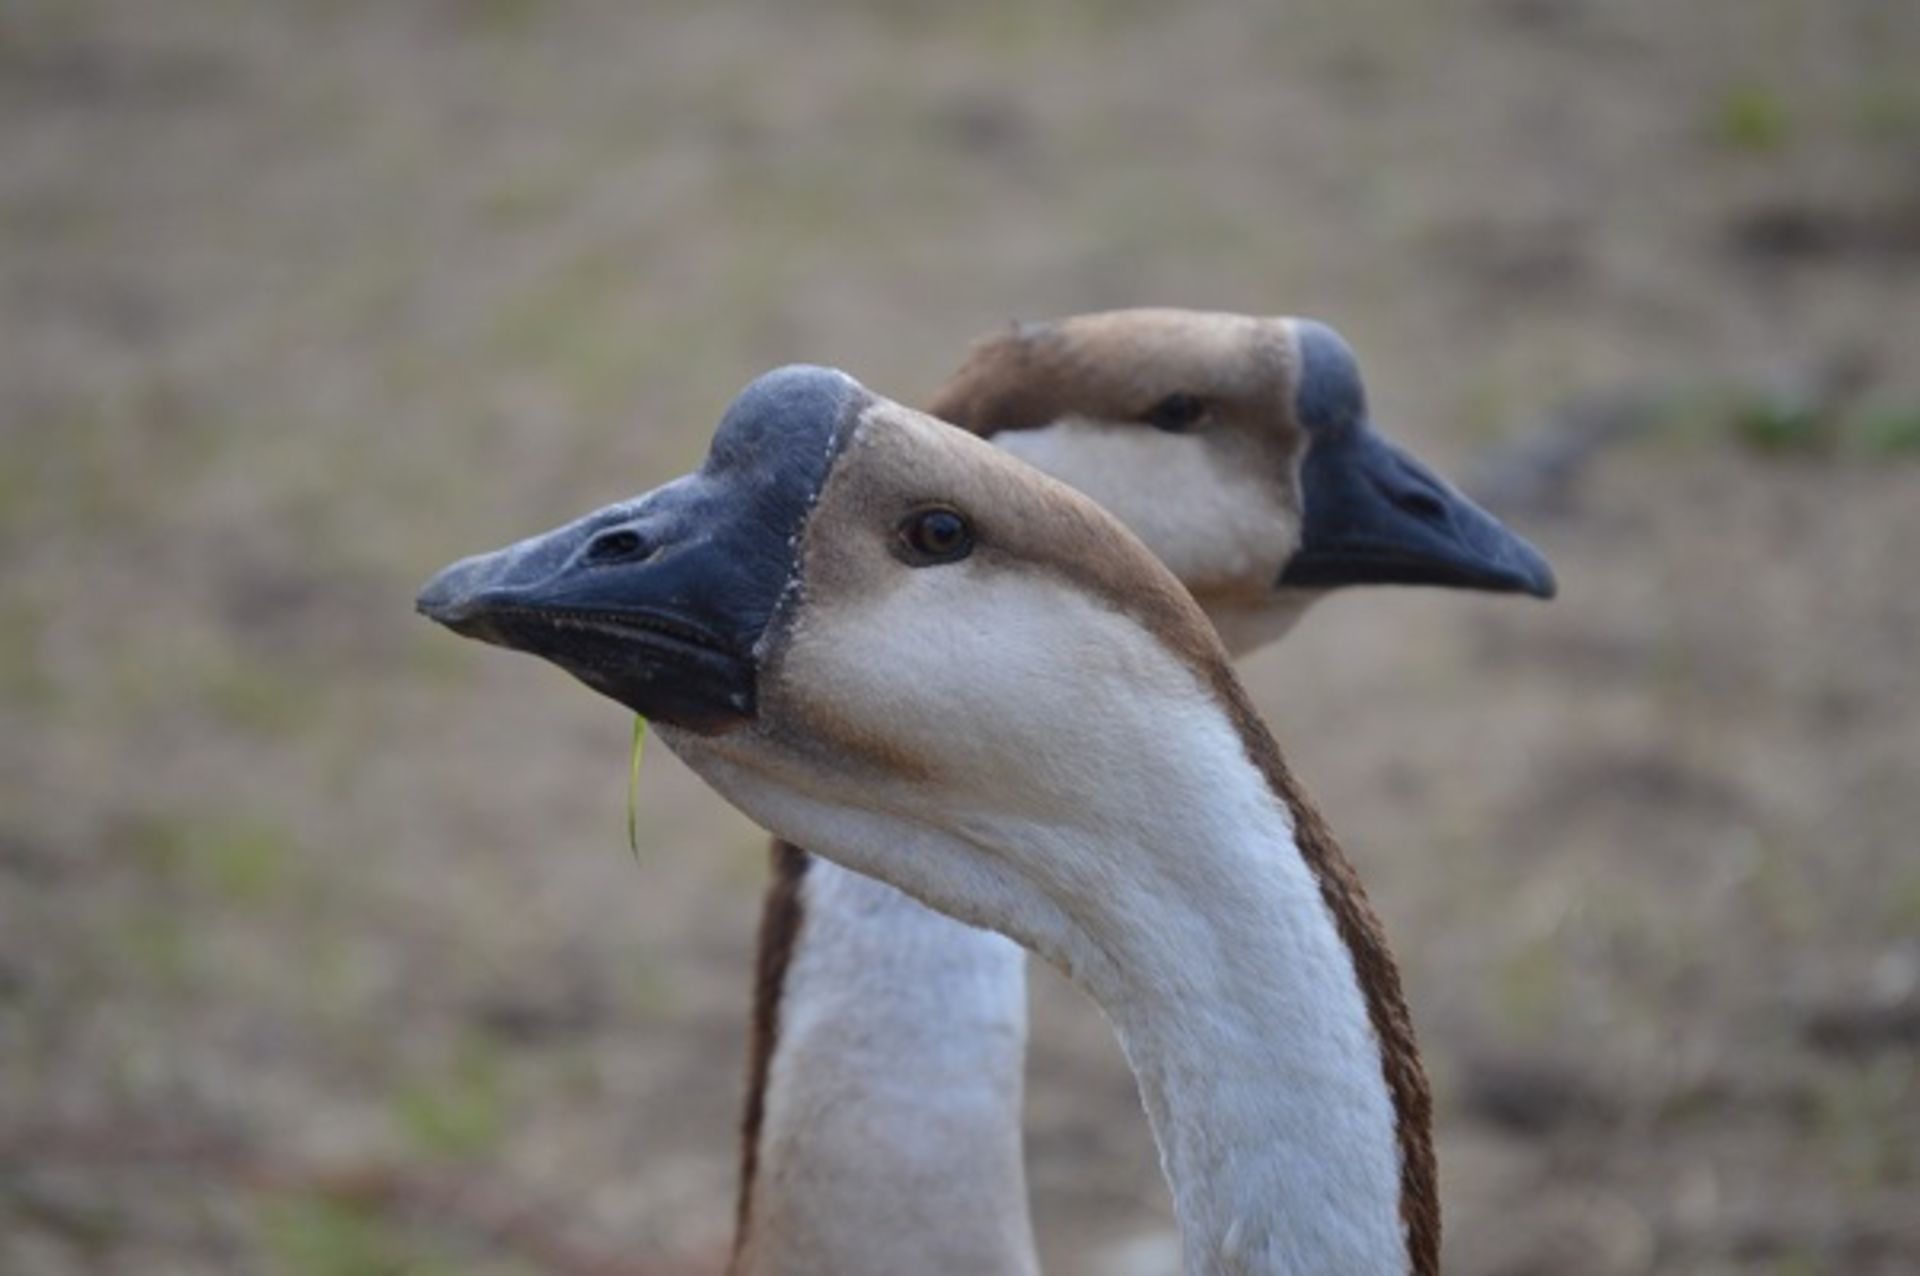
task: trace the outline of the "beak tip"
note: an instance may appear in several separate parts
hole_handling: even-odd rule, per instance
[[[436,578],[418,592],[414,601],[414,609],[417,614],[441,624],[449,624],[456,620],[461,609],[461,601],[449,590],[442,587],[440,578]]]
[[[1556,575],[1547,559],[1530,544],[1507,532],[1510,540],[1500,551],[1484,560],[1484,575],[1479,586],[1492,592],[1519,594],[1543,600],[1552,600],[1558,594],[1558,583]]]
[[[1544,555],[1530,545],[1523,542],[1523,548],[1528,551],[1519,567],[1518,573],[1524,593],[1544,601],[1556,598],[1558,591],[1558,582],[1554,570]]]
[[[414,611],[419,615],[431,621],[444,625],[450,625],[456,619],[451,608],[438,602],[421,597],[415,600]]]
[[[420,588],[413,603],[416,613],[446,627],[458,630],[463,623],[470,621],[482,610],[487,593],[483,582],[473,567],[476,560],[469,559],[456,563],[441,571]]]

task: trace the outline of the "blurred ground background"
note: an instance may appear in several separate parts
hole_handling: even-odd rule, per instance
[[[975,336],[1010,320],[1144,302],[1317,315],[1360,349],[1383,424],[1496,501],[1556,559],[1564,595],[1551,605],[1415,592],[1340,597],[1249,670],[1253,690],[1362,871],[1397,943],[1439,1093],[1450,1270],[1463,1273],[1909,1273],[1920,1269],[1920,684],[1920,7],[1889,0],[1319,0],[1282,6],[534,3],[530,0],[0,0],[0,1269],[10,1273],[697,1272],[725,1247],[761,836],[656,748],[643,775],[641,864],[621,844],[628,720],[551,669],[454,640],[410,615],[412,589],[438,565],[643,489],[693,464],[731,392],[774,362],[836,361],[897,398],[925,397]],[[1051,974],[1036,974],[1031,1173],[1051,1272],[1152,1271],[1169,1212],[1130,1082],[1099,1018]],[[1513,443],[1586,458],[1571,476],[1483,462]]]

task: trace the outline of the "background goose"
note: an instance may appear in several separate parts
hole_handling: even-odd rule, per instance
[[[421,610],[464,634],[546,656],[604,693],[660,720],[667,743],[748,814],[969,923],[992,926],[1051,960],[1107,1009],[1138,1076],[1175,1195],[1191,1272],[1435,1270],[1439,1227],[1427,1094],[1395,970],[1356,879],[1290,778],[1227,666],[1217,635],[1175,580],[1124,528],[1082,496],[964,435],[872,395],[838,372],[801,368],[768,375],[735,401],[699,473],[530,541],[449,567],[420,595]],[[1302,552],[1375,563],[1366,511],[1379,492],[1357,484],[1333,534],[1316,537],[1311,499]],[[1324,423],[1341,447],[1371,446],[1351,375],[1307,394],[1328,393]],[[1542,570],[1537,558],[1508,543],[1506,558]]]
[[[1309,321],[1147,308],[1020,325],[980,342],[929,408],[1098,498],[1191,588],[1237,652],[1279,637],[1325,590],[1347,583],[1431,584],[1547,595],[1553,585],[1544,565],[1414,461],[1375,437],[1344,438],[1338,416],[1363,398],[1353,360],[1334,333]],[[734,1269],[738,1273],[1030,1272],[1037,1269],[1021,1153],[1026,991],[1023,954],[999,935],[954,922],[881,883],[778,843],[761,926]],[[1327,543],[1356,509],[1355,492],[1381,496],[1367,507],[1367,542]]]

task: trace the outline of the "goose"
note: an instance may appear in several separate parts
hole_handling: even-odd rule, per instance
[[[731,1273],[735,1276],[880,1275],[908,1270],[1026,1276],[1039,1269],[1021,1157],[1026,1017],[1025,953],[997,934],[958,923],[881,883],[776,841],[760,929]],[[1238,656],[1283,636],[1313,601],[1348,580],[1551,594],[1552,576],[1435,478],[1388,446],[1328,448],[1310,472],[1318,496],[1350,483],[1377,484],[1406,517],[1373,523],[1380,549],[1397,557],[1336,569],[1319,542],[1299,562],[1306,496],[1302,466],[1327,381],[1358,374],[1343,341],[1312,321],[1171,309],[1131,309],[1014,326],[979,341],[927,408],[1097,498],[1176,571]]]
[[[661,738],[727,799],[775,833],[897,887],[965,924],[989,926],[1053,963],[1104,1007],[1136,1074],[1172,1190],[1191,1273],[1434,1271],[1439,1236],[1426,1088],[1394,965],[1357,881],[1248,703],[1204,614],[1158,559],[1097,504],[989,445],[869,392],[843,373],[799,366],[763,376],[730,407],[699,472],[552,532],[448,567],[420,593],[419,609],[460,634],[541,655],[660,725]],[[1322,405],[1332,447],[1368,433],[1360,399]],[[1379,549],[1357,530],[1328,553],[1377,559]],[[1335,522],[1364,523],[1365,493]]]

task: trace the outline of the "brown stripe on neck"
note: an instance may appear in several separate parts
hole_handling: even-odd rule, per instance
[[[1059,552],[1047,564],[1063,579],[1117,603],[1189,666],[1218,700],[1242,740],[1246,753],[1292,816],[1296,844],[1318,883],[1342,940],[1352,954],[1356,976],[1381,1053],[1383,1075],[1394,1107],[1401,1160],[1400,1208],[1412,1276],[1436,1276],[1439,1269],[1440,1215],[1432,1137],[1432,1100],[1396,964],[1361,883],[1324,820],[1289,771],[1272,736],[1233,673],[1216,633],[1168,573],[1124,575],[1126,564],[1075,542],[1071,525],[1060,521],[1050,529]]]
[[[1241,737],[1245,751],[1291,814],[1297,846],[1316,878],[1342,940],[1348,946],[1381,1053],[1383,1075],[1396,1112],[1396,1132],[1401,1154],[1401,1212],[1413,1276],[1431,1276],[1438,1271],[1440,1220],[1432,1141],[1432,1102],[1396,965],[1362,886],[1326,824],[1288,770],[1273,739],[1236,678],[1217,633],[1172,574],[1131,536],[1115,538],[1116,521],[1090,500],[1035,473],[1010,468],[995,475],[996,488],[955,476],[948,481],[982,522],[1002,504],[1013,508],[999,534],[1018,538],[1018,569],[1040,569],[1131,616],[1189,667],[1218,700]],[[888,483],[882,464],[868,454],[869,483]],[[922,472],[929,468],[924,449],[908,462]],[[1022,489],[1045,488],[1024,501]],[[979,555],[991,563],[991,549]]]
[[[770,1072],[778,1041],[780,1012],[786,978],[805,920],[801,891],[803,880],[812,858],[808,852],[777,838],[770,847],[771,878],[764,900],[758,935],[746,1093],[741,1130],[741,1155],[733,1255],[736,1263],[744,1250],[749,1231]]]
[[[937,490],[972,518],[979,543],[969,564],[975,572],[998,569],[1043,572],[1138,621],[1211,690],[1241,736],[1246,753],[1290,812],[1300,853],[1314,873],[1342,940],[1348,947],[1380,1051],[1384,1079],[1394,1106],[1401,1157],[1401,1212],[1413,1276],[1430,1276],[1437,1271],[1440,1222],[1431,1135],[1432,1107],[1396,965],[1359,881],[1322,819],[1287,770],[1276,745],[1234,675],[1219,636],[1174,575],[1108,513],[1088,498],[985,445],[945,430],[929,431],[897,405],[876,400],[857,427],[865,444],[859,464],[829,477],[808,532],[802,567],[817,587],[859,590],[872,565],[817,552],[817,545],[909,491]],[[844,534],[846,545],[861,545],[859,534]]]
[[[1432,1099],[1395,960],[1362,885],[1327,824],[1288,769],[1273,738],[1224,662],[1212,661],[1209,670],[1213,691],[1224,705],[1251,758],[1292,816],[1297,847],[1316,877],[1342,939],[1351,951],[1357,976],[1381,1050],[1383,1074],[1396,1112],[1396,1132],[1401,1154],[1400,1209],[1413,1276],[1438,1276],[1441,1228],[1436,1165],[1432,1141]]]

